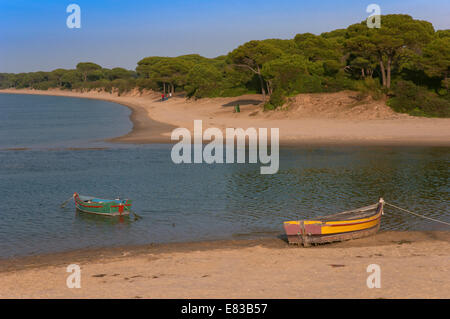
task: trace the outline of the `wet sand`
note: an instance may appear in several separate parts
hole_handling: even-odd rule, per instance
[[[0,298],[7,298],[450,298],[450,232],[435,232],[383,232],[371,237],[350,241],[307,248],[290,246],[281,238],[267,238],[248,240],[165,244],[85,250],[0,261]],[[81,288],[67,288],[66,283],[67,276],[66,267],[70,264],[78,264],[81,268]],[[368,276],[367,267],[371,264],[378,264],[381,270],[381,288],[368,289],[366,282]]]
[[[197,100],[187,100],[183,97],[174,97],[161,103],[159,93],[134,90],[121,96],[103,92],[77,92],[62,90],[43,91],[24,89],[0,90],[1,93],[50,95],[97,99],[118,103],[129,107],[132,111],[130,118],[133,123],[133,130],[124,136],[111,139],[112,142],[142,144],[151,143],[172,143],[170,136],[173,129],[177,127],[188,128],[192,133],[194,120],[203,120],[203,130],[209,127],[217,127],[224,132],[226,127],[241,128],[280,128],[280,145],[389,145],[450,146],[450,119],[426,118],[419,118],[393,112],[381,101],[354,102],[356,92],[343,92],[324,94],[311,94],[299,95],[292,100],[289,109],[272,112],[262,112],[259,95],[249,95],[232,98],[213,98]],[[233,113],[234,104],[241,104],[241,113]]]

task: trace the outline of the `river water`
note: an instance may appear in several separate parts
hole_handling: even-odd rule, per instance
[[[105,143],[104,139],[125,134],[133,127],[129,119],[130,111],[124,106],[103,101],[61,97],[0,94],[0,258],[40,254],[85,248],[169,242],[255,238],[263,236],[278,236],[283,234],[282,222],[286,220],[308,218],[373,204],[382,196],[387,201],[427,216],[450,222],[450,195],[450,148],[446,147],[317,146],[285,147],[280,150],[280,169],[276,175],[260,175],[260,164],[174,164],[170,158],[171,144],[131,145]],[[132,219],[94,216],[76,212],[72,202],[63,209],[59,206],[75,192],[106,198],[125,197],[134,200],[134,210],[144,218],[134,223]],[[382,220],[382,230],[448,230],[447,226],[421,219],[389,208]]]

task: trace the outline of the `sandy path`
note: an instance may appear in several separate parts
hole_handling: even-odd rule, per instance
[[[0,273],[0,298],[7,298],[450,298],[450,275],[449,271],[450,249],[449,232],[420,233],[416,232],[385,232],[369,238],[305,249],[292,247],[277,239],[242,241],[236,244],[223,242],[188,244],[178,250],[163,245],[158,248],[141,248],[138,254],[127,248],[117,250],[113,255],[104,257],[100,254],[91,254],[91,258],[72,253],[58,259],[50,257],[48,264],[30,266],[16,270],[10,269]],[[66,285],[66,265],[77,262],[81,267],[81,289],[69,289]],[[381,288],[368,289],[366,282],[368,276],[367,267],[370,263],[381,266]]]
[[[223,130],[228,127],[241,128],[255,127],[280,128],[280,142],[286,144],[358,144],[437,145],[450,146],[450,119],[418,118],[392,112],[383,103],[371,101],[352,103],[352,93],[344,92],[329,94],[304,95],[296,97],[288,111],[262,112],[260,106],[256,105],[261,98],[257,95],[249,95],[233,98],[219,98],[190,101],[183,98],[176,97],[164,102],[159,101],[161,95],[154,93],[139,94],[136,90],[121,97],[114,94],[94,92],[85,93],[55,90],[45,91],[8,89],[0,92],[11,93],[53,95],[100,99],[119,103],[130,107],[133,112],[131,116],[134,126],[133,131],[126,135],[112,140],[117,142],[140,143],[169,142],[171,131],[176,127],[185,127],[192,131],[194,120],[202,120],[204,130],[208,127],[217,127]],[[233,113],[233,104],[241,104],[241,113]]]

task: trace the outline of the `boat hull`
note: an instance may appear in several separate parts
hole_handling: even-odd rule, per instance
[[[79,194],[74,194],[74,198],[76,209],[81,212],[86,213],[107,216],[126,216],[130,214],[132,204],[130,200],[100,200],[92,198],[92,201],[87,199],[88,197],[77,195]]]
[[[302,245],[306,247],[312,244],[319,244],[342,241],[370,236],[376,233],[380,229],[381,217],[383,214],[383,202],[362,208],[361,209],[337,214],[313,220],[305,220],[284,222],[284,227],[289,244],[293,244]]]

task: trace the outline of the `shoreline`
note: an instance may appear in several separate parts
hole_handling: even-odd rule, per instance
[[[282,238],[266,238],[242,240],[227,240],[161,244],[89,249],[43,255],[0,260],[0,298],[7,298],[311,298],[450,298],[450,275],[448,268],[450,241],[450,231],[383,231],[371,237],[306,248],[288,245]],[[365,284],[368,274],[365,267],[374,263],[380,265],[382,272],[382,289],[368,289]],[[82,289],[68,289],[65,284],[68,274],[65,268],[71,264],[78,264],[82,271]]]
[[[380,231],[374,235],[362,238],[327,244],[322,244],[305,248],[301,246],[293,245],[289,244],[285,235],[269,236],[264,236],[259,238],[247,239],[231,239],[178,242],[158,243],[141,244],[137,245],[110,246],[91,248],[86,248],[30,255],[0,258],[0,273],[60,265],[65,264],[68,259],[75,259],[89,262],[106,261],[124,257],[135,257],[149,253],[154,254],[159,254],[202,251],[229,249],[239,249],[259,246],[276,249],[329,249],[342,248],[383,246],[398,242],[408,243],[417,242],[426,242],[436,240],[442,240],[450,243],[450,231],[435,230],[433,231]]]
[[[86,92],[77,92],[61,90],[42,91],[27,89],[2,89],[0,93],[42,95],[95,99],[116,103],[128,107],[131,111],[130,117],[133,127],[130,132],[122,136],[106,139],[107,142],[136,144],[173,143],[170,138],[171,131],[178,127],[185,127],[193,132],[193,119],[202,119],[204,131],[207,127],[217,127],[224,132],[226,127],[240,127],[245,129],[249,127],[280,127],[280,146],[337,146],[450,146],[450,119],[426,118],[419,118],[401,114],[391,114],[385,118],[378,118],[366,119],[360,118],[304,117],[291,118],[293,113],[285,114],[281,111],[272,113],[262,112],[259,106],[255,105],[259,97],[256,95],[231,98],[217,98],[192,101],[177,97],[173,97],[169,101],[161,102],[159,96],[154,92],[146,92],[142,94],[136,91],[130,92],[120,96],[110,93],[90,91]],[[241,113],[237,114],[230,111],[231,107],[225,108],[234,102],[243,101],[250,104],[241,106]]]
[[[78,98],[100,100],[118,104],[127,107],[131,112],[129,117],[133,126],[131,131],[124,135],[106,139],[107,142],[119,143],[142,144],[163,144],[170,143],[170,139],[161,135],[176,128],[169,124],[156,121],[149,117],[147,111],[142,105],[126,99],[121,99],[121,97],[113,94],[102,92],[82,92],[59,90],[52,90],[44,91],[28,89],[0,89],[0,93],[11,94],[54,96]],[[139,139],[135,136],[145,135],[147,137]]]

